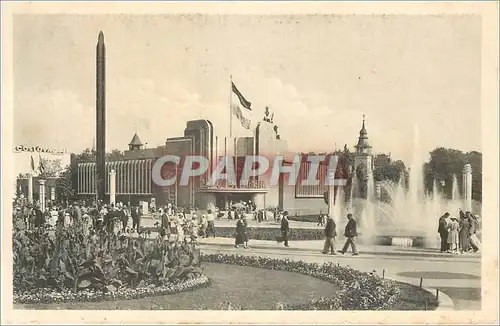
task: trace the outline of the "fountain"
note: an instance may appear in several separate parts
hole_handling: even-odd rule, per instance
[[[414,154],[412,162],[409,168],[409,184],[405,188],[403,175],[400,176],[400,181],[396,186],[390,182],[382,182],[382,187],[389,197],[389,203],[382,204],[380,222],[376,231],[378,236],[388,236],[392,238],[392,245],[398,245],[406,247],[425,245],[435,247],[439,240],[437,232],[437,225],[439,217],[445,212],[449,212],[453,215],[458,214],[458,210],[462,205],[461,199],[456,176],[452,179],[452,193],[451,200],[439,191],[437,180],[434,179],[432,193],[425,194],[423,166],[425,160],[420,149],[418,129],[415,127],[414,138]]]
[[[404,174],[401,175],[397,184],[387,181],[380,183],[381,191],[388,197],[388,201],[381,201],[375,198],[375,185],[372,173],[368,173],[367,198],[351,200],[352,204],[352,211],[360,212],[357,216],[360,233],[360,241],[365,243],[382,244],[405,247],[420,246],[436,247],[439,241],[439,236],[437,232],[438,218],[447,212],[455,216],[463,205],[456,176],[453,178],[451,199],[442,192],[436,179],[433,184],[432,193],[425,193],[423,166],[425,159],[419,143],[418,127],[414,129],[414,152],[413,159],[408,170],[410,179],[406,185]],[[352,193],[357,193],[357,189],[351,190]]]
[[[454,200],[459,200],[460,196],[460,195],[457,178],[456,174],[453,175],[452,184],[452,195],[451,199]]]
[[[440,240],[437,231],[439,218],[446,212],[456,216],[461,207],[471,211],[472,201],[472,171],[470,165],[466,164],[463,171],[463,192],[465,199],[463,201],[457,180],[457,176],[453,176],[451,182],[452,194],[444,194],[442,189],[450,189],[444,185],[444,181],[433,180],[432,190],[426,193],[424,182],[424,165],[426,158],[426,153],[421,150],[418,127],[414,126],[413,149],[413,159],[407,171],[403,171],[398,182],[384,181],[375,185],[374,177],[371,165],[371,150],[363,117],[363,124],[356,149],[354,164],[354,169],[350,168],[351,182],[349,202],[345,204],[344,189],[338,189],[334,208],[334,217],[343,216],[347,213],[352,213],[358,224],[359,242],[367,244],[381,244],[404,247],[425,246],[437,248]],[[365,183],[357,183],[362,177]],[[384,194],[385,199],[376,198]],[[408,183],[405,179],[408,172]]]

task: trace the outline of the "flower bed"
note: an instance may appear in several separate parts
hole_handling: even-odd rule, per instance
[[[333,263],[326,263],[322,265],[286,259],[282,259],[251,256],[216,254],[202,255],[202,262],[220,263],[262,268],[299,273],[310,276],[336,284],[342,289],[336,292],[330,297],[325,297],[317,299],[304,303],[288,305],[284,304],[279,305],[273,308],[280,310],[390,310],[397,303],[399,296],[399,288],[397,283],[393,281],[383,279],[373,274],[365,273],[346,267],[342,267]]]
[[[155,284],[145,285],[141,285],[134,288],[122,287],[113,292],[105,292],[97,290],[90,290],[86,289],[78,292],[73,292],[69,290],[58,291],[46,288],[23,292],[14,293],[13,299],[14,303],[21,304],[35,304],[37,303],[50,304],[66,302],[87,302],[110,301],[136,299],[142,298],[150,296],[168,295],[198,289],[210,285],[210,279],[206,276],[202,275],[196,278],[175,284],[168,284],[156,286]]]
[[[136,298],[140,296],[173,293],[205,285],[209,282],[200,266],[200,251],[196,244],[186,242],[167,242],[160,237],[148,240],[145,233],[135,239],[122,234],[102,232],[90,235],[83,234],[81,228],[75,227],[53,231],[43,227],[33,230],[22,230],[14,227],[13,238],[13,277],[14,303],[41,302],[59,302],[67,300],[100,300]]]

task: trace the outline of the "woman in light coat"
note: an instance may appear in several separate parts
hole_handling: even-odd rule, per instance
[[[448,235],[448,239],[449,249],[451,253],[458,254],[459,244],[459,235],[460,225],[458,219],[455,217],[451,217],[451,221],[448,225],[449,231]]]
[[[72,219],[70,214],[68,213],[70,212],[66,212],[64,216],[64,227],[67,228],[71,226],[72,224]]]
[[[90,233],[92,226],[92,219],[89,214],[85,213],[82,217],[82,230],[85,237],[86,235],[86,237],[90,235]]]

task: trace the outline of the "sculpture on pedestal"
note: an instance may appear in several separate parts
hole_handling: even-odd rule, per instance
[[[278,126],[276,125],[275,124],[274,129],[276,135],[276,139],[278,139],[279,141],[280,137],[278,130]]]
[[[268,105],[267,107],[266,105],[265,110],[263,121],[271,123],[271,120],[269,116],[270,115],[270,111]]]

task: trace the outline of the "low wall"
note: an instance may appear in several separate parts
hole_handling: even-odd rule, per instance
[[[295,186],[289,186],[285,184],[282,189],[283,189],[282,196],[283,196],[282,209],[289,212],[289,215],[294,216],[313,215],[317,215],[321,213],[327,214],[328,210],[328,206],[324,201],[323,197],[315,198],[297,198],[295,195]]]

